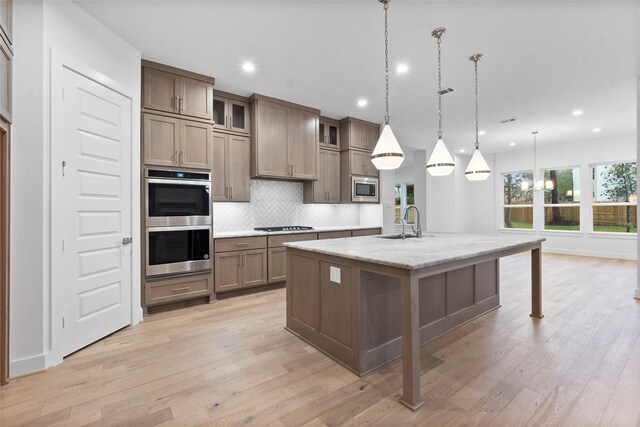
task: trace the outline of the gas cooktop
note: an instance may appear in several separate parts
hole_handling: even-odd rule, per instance
[[[253,229],[256,231],[272,232],[291,231],[313,230],[313,227],[305,226],[274,226],[270,227],[257,227]]]

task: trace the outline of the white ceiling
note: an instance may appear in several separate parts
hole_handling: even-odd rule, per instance
[[[429,33],[439,25],[448,28],[443,40],[443,87],[453,87],[456,91],[443,97],[444,137],[450,149],[473,149],[474,131],[473,98],[473,63],[467,59],[473,53],[485,54],[479,65],[480,129],[487,132],[480,140],[483,151],[494,152],[531,148],[531,130],[540,130],[539,141],[541,145],[636,132],[636,76],[640,75],[640,1],[588,1],[581,2],[541,1],[450,1],[446,2],[393,0],[389,9],[390,64],[405,62],[411,67],[406,75],[391,74],[391,124],[401,144],[409,150],[434,146],[437,127],[437,80],[436,43]],[[381,123],[384,117],[384,50],[382,5],[375,0],[343,1],[124,1],[77,0],[73,1],[141,52],[144,58],[214,76],[218,89],[246,95],[256,92],[319,108],[328,117],[340,118],[349,115]],[[241,70],[241,63],[248,60],[256,63],[256,71],[248,75]],[[367,98],[370,104],[362,109],[355,104],[358,98]],[[516,122],[500,125],[495,123],[505,118],[516,118]],[[581,117],[571,116],[574,109],[585,110]],[[598,135],[591,131],[596,127],[603,129]]]

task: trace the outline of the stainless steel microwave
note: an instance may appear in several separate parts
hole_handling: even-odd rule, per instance
[[[352,176],[352,194],[351,201],[361,203],[365,202],[374,203],[379,203],[379,179],[370,177]]]

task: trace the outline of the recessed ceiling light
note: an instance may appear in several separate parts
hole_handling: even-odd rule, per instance
[[[396,71],[399,73],[404,73],[408,72],[409,68],[407,64],[402,63],[397,66]]]
[[[573,116],[579,116],[583,114],[584,112],[581,110],[576,110],[572,112]]]
[[[480,131],[479,130],[478,135],[484,135],[487,133],[484,131]]]
[[[509,146],[515,146],[516,144],[516,142],[511,142],[510,141]]]
[[[246,72],[252,72],[255,70],[255,66],[253,63],[249,62],[246,62],[242,64],[242,69]]]
[[[599,128],[594,128],[592,131],[596,133],[601,131],[603,129]]]
[[[368,103],[366,99],[360,99],[357,101],[357,105],[361,107],[363,107],[367,105]]]

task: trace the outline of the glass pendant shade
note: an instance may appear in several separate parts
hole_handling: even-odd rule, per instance
[[[471,159],[469,164],[465,172],[466,178],[470,181],[480,181],[485,180],[489,177],[490,173],[490,169],[488,165],[480,151],[479,148],[476,148]]]
[[[389,124],[385,124],[382,132],[378,140],[371,157],[372,162],[378,170],[386,170],[399,168],[404,159],[404,154]]]
[[[442,139],[438,139],[435,147],[427,163],[426,168],[429,173],[433,176],[445,176],[450,174],[454,170],[455,164],[453,159]]]

